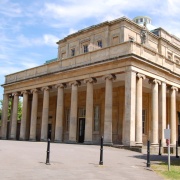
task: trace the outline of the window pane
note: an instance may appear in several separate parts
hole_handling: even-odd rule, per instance
[[[84,45],[83,47],[84,49],[84,53],[88,52],[88,45]]]
[[[71,56],[75,56],[75,49],[71,49]]]
[[[98,41],[98,47],[101,47],[102,49],[102,41]]]

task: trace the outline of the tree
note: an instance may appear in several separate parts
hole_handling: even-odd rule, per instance
[[[17,120],[21,120],[22,114],[22,102],[20,98],[19,97],[18,110],[18,115]],[[9,99],[8,110],[8,119],[10,119],[11,112],[12,102],[12,98]],[[0,121],[2,117],[2,108],[3,100],[0,100]]]

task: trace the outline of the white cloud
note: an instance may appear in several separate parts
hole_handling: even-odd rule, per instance
[[[43,41],[46,45],[51,46],[57,46],[56,43],[59,39],[59,38],[51,34],[47,34],[43,35]]]
[[[2,14],[8,17],[17,17],[22,15],[22,10],[18,3],[12,3],[12,0],[11,2],[8,0],[1,0],[0,3],[0,14]]]

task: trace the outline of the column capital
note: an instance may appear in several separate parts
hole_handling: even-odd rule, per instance
[[[146,79],[146,76],[140,73],[137,73],[137,78],[138,78],[141,79],[139,78]]]
[[[156,84],[161,85],[161,81],[160,81],[156,79],[150,79],[149,82],[149,84]]]
[[[18,92],[14,92],[13,91],[12,96],[19,96],[19,93]]]
[[[171,86],[170,89],[173,90],[178,91],[178,88],[174,86]]]
[[[39,91],[39,90],[35,88],[36,89],[31,89],[30,92],[33,93],[38,93]]]
[[[20,94],[29,94],[29,91],[25,90],[20,92],[22,93]]]
[[[44,91],[48,91],[52,88],[49,86],[45,86],[47,87],[42,87],[41,90]]]
[[[67,86],[67,84],[65,83],[62,83],[55,85],[55,88],[60,88],[58,87],[62,88],[66,88]]]
[[[89,78],[88,78],[84,80],[84,83],[89,83],[87,82],[92,83],[96,83],[97,81],[97,79],[93,77]]]
[[[113,74],[108,74],[107,76],[106,74],[103,78],[104,80],[108,79],[111,80],[115,80],[116,78],[117,77]]]
[[[81,84],[82,83],[78,80],[76,80],[68,83],[70,84],[68,85],[72,86],[72,85],[76,86],[80,86]]]

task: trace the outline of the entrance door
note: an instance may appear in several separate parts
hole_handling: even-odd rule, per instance
[[[178,125],[178,144],[180,147],[180,125]]]
[[[178,113],[178,125],[179,123],[178,128],[178,144],[180,147],[180,112],[176,112]]]
[[[79,118],[79,143],[83,143],[84,142],[85,128],[85,118]]]
[[[48,124],[48,139],[52,140],[51,139],[51,135],[52,129],[52,124]]]

